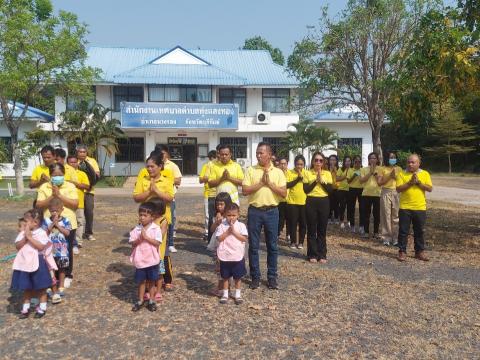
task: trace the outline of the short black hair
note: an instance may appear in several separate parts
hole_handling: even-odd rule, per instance
[[[50,153],[55,154],[55,148],[54,150],[53,146],[49,145],[46,145],[42,147],[40,151],[40,155],[41,154],[48,152],[52,152]]]
[[[234,202],[231,203],[225,206],[225,212],[233,210],[240,211],[240,209],[239,205]]]
[[[62,173],[65,174],[65,168],[63,164],[59,163],[54,163],[49,166],[49,173],[50,175],[57,169],[61,170]]]
[[[153,215],[155,213],[156,209],[156,207],[154,203],[150,201],[140,204],[138,211],[139,213],[142,212],[146,212]]]
[[[231,154],[232,152],[232,150],[230,145],[226,144],[220,144],[217,149],[218,153],[219,152],[224,149],[228,149]]]
[[[55,156],[57,156],[63,159],[65,159],[67,154],[66,155],[66,151],[62,148],[56,148],[55,151]]]
[[[168,153],[169,153],[168,147],[165,145],[161,144],[157,144],[154,149],[155,152],[160,153],[163,151],[164,151]]]
[[[166,210],[166,205],[165,201],[159,198],[154,198],[148,201],[152,203],[155,205],[155,212],[153,212],[157,215],[162,216],[165,214]]]
[[[57,197],[54,197],[49,201],[48,206],[48,207],[53,206],[62,206],[63,208],[63,203],[61,199]]]
[[[211,159],[215,159],[217,156],[217,152],[216,150],[212,150],[208,152],[208,158]]]
[[[78,157],[76,155],[72,154],[71,154],[67,156],[67,163],[68,161],[68,160],[73,159],[73,158],[78,160]]]
[[[26,215],[28,215],[34,219],[34,220],[38,220],[40,224],[43,222],[43,210],[42,210],[38,208],[34,208],[29,210],[24,213],[24,217]]]
[[[267,142],[260,142],[259,144],[258,142],[257,149],[263,146],[265,146],[268,150],[270,153],[270,154],[274,155],[271,144]]]
[[[231,203],[232,203],[231,197],[228,193],[224,192],[220,192],[222,193],[217,194],[215,198],[215,204],[217,204],[219,202],[224,202],[226,206]]]

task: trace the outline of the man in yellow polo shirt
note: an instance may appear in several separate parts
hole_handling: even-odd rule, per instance
[[[424,227],[426,219],[426,202],[425,191],[431,192],[433,188],[430,176],[428,172],[420,168],[420,159],[418,155],[412,153],[407,160],[407,167],[406,171],[401,171],[396,178],[396,190],[400,194],[399,217],[399,229],[398,242],[399,250],[398,261],[406,261],[406,254],[407,242],[410,226],[412,223],[414,234],[414,240],[415,258],[424,261],[430,260],[425,254]]]
[[[209,242],[209,235],[210,231],[211,221],[210,213],[212,208],[214,213],[214,205],[216,193],[216,189],[212,188],[208,185],[208,181],[211,173],[211,168],[213,164],[217,157],[217,153],[216,150],[210,150],[208,154],[209,161],[202,166],[199,176],[199,182],[204,185],[204,213],[205,217],[204,224],[204,240]]]
[[[77,177],[77,173],[75,169],[66,162],[66,158],[67,156],[66,151],[62,148],[55,148],[55,157],[56,163],[59,163],[63,165],[65,169],[65,181],[77,182],[78,181]]]
[[[94,202],[94,185],[89,177],[90,185],[90,190],[85,191],[84,205],[85,221],[85,232],[82,237],[92,241],[95,240],[93,233]],[[100,178],[100,170],[97,161],[93,158],[88,156],[87,151],[87,145],[77,145],[76,150],[76,154],[78,159],[79,165],[79,169],[87,173],[86,168],[87,164],[94,170],[96,178]]]
[[[37,188],[38,189],[41,185],[50,181],[49,170],[49,166],[55,163],[55,149],[50,145],[45,145],[40,151],[41,156],[44,163],[35,167],[32,173],[29,185],[31,189]]]
[[[232,155],[230,146],[222,144],[218,147],[219,161],[212,163],[211,171],[208,183],[209,187],[216,189],[216,194],[223,192],[227,192],[230,196],[232,201],[240,205],[239,201],[238,186],[241,186],[244,178],[243,170],[240,165],[231,159]]]
[[[274,167],[271,161],[272,153],[271,145],[262,141],[257,147],[256,154],[258,164],[248,169],[242,185],[244,195],[248,195],[249,206],[247,216],[248,220],[249,258],[250,275],[252,279],[250,286],[251,290],[259,287],[260,281],[259,250],[261,229],[264,229],[267,251],[267,269],[268,287],[271,289],[278,289],[277,278],[278,236],[278,221],[279,217],[278,206],[281,199],[286,197],[287,193],[285,176],[282,170]]]

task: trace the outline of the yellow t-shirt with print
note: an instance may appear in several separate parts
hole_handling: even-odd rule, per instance
[[[309,197],[326,197],[329,195],[323,188],[320,184],[316,184],[312,191],[306,195]],[[313,170],[309,170],[305,172],[305,175],[302,181],[306,184],[311,184],[316,181],[317,177],[317,173]],[[332,176],[330,171],[326,170],[321,170],[321,174],[322,180],[325,184],[332,184],[333,182]]]
[[[375,175],[371,175],[368,179],[367,182],[363,183],[363,189],[362,196],[367,196],[380,197],[381,192],[381,188],[378,184]],[[370,173],[370,167],[366,167],[361,169],[361,176],[363,177]],[[375,169],[375,173],[380,174],[382,170],[382,167],[378,166]]]
[[[225,170],[229,171],[230,176],[234,178],[239,180],[243,180],[244,176],[243,171],[241,167],[236,161],[231,160],[226,164],[224,164],[220,161],[216,161],[212,163],[210,175],[209,180],[216,180],[221,178]],[[238,189],[237,185],[229,181],[223,181],[214,188],[217,194],[221,192],[227,192],[231,197],[232,202],[239,203]]]
[[[170,171],[162,170],[160,173],[160,177],[156,180],[155,184],[157,188],[162,192],[173,197],[174,195],[173,185],[174,181]],[[140,177],[140,172],[134,189],[133,195],[137,195],[145,192],[149,190],[151,181],[147,171],[147,176]],[[166,207],[165,216],[169,224],[170,224],[172,220],[171,217],[170,202],[166,202]],[[155,197],[151,194],[145,201],[146,202]]]
[[[402,171],[401,167],[397,166],[389,167],[391,166],[386,166],[382,168],[382,170],[378,173],[384,178],[382,179],[389,178],[388,182],[383,185],[382,188],[393,190],[397,189],[396,188],[396,178],[391,178],[390,175],[394,168],[397,176]]]
[[[344,191],[348,191],[350,186],[349,185],[347,179],[351,178],[352,177],[354,172],[352,168],[350,168],[343,170],[341,168],[337,170],[337,178],[343,177],[345,176],[347,177],[343,180],[338,182],[338,190]]]
[[[61,195],[73,200],[78,200],[78,196],[77,189],[72,183],[68,182],[64,182],[59,188],[60,193]],[[37,200],[39,201],[44,200],[52,196],[52,183],[44,183],[39,187],[38,192]],[[64,205],[62,215],[69,220],[72,226],[72,230],[78,228],[75,210],[69,208]],[[44,217],[50,217],[50,213],[47,207],[44,211]]]
[[[201,178],[205,177],[210,178],[212,163],[214,162],[210,161],[209,161],[202,166],[199,176]],[[208,184],[208,179],[204,184],[204,198],[215,197],[216,195],[216,188],[210,188]]]
[[[400,209],[409,210],[426,210],[426,200],[425,191],[418,186],[417,185],[413,185],[406,190],[400,193]],[[396,177],[396,187],[400,186],[410,181],[410,180],[413,175],[413,173],[402,170]],[[420,182],[426,185],[432,186],[432,183],[430,175],[427,171],[420,169],[417,172],[417,176]]]
[[[86,185],[89,185],[89,181],[88,177],[86,173],[80,170],[74,170],[76,171],[77,181],[78,183]],[[84,209],[84,194],[85,190],[77,188],[78,198],[78,209]]]
[[[294,186],[288,189],[287,199],[286,197],[287,204],[300,205],[305,205],[306,199],[306,195],[303,189],[303,180],[297,182]],[[294,170],[288,170],[286,177],[287,183],[296,180],[298,177],[298,173]],[[306,174],[304,168],[301,173],[302,180]]]
[[[273,206],[278,206],[279,203],[282,197],[279,196],[266,186],[262,186],[260,189],[248,196],[249,205],[256,207]],[[260,182],[264,173],[264,169],[259,164],[248,168],[242,185],[250,186]],[[270,164],[268,171],[270,181],[276,186],[281,187],[286,187],[286,177],[282,170],[279,169]]]

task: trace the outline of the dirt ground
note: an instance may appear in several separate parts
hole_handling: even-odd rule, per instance
[[[480,208],[430,201],[427,224],[427,238],[432,262],[424,263],[414,260],[410,251],[407,263],[398,263],[395,259],[396,251],[371,240],[361,240],[332,226],[328,230],[328,265],[305,263],[303,252],[281,246],[279,262],[279,291],[270,291],[263,285],[255,291],[248,290],[248,278],[244,283],[244,305],[218,305],[218,299],[208,295],[216,280],[213,263],[201,239],[203,200],[199,194],[179,194],[177,202],[179,222],[176,243],[179,252],[173,255],[175,291],[163,294],[164,300],[156,313],[144,309],[136,314],[130,311],[135,294],[134,269],[128,259],[130,250],[125,234],[136,223],[136,206],[128,196],[97,196],[95,226],[97,241],[87,242],[76,259],[74,282],[62,304],[49,306],[48,314],[42,319],[18,320],[19,294],[10,293],[11,261],[0,263],[0,359],[103,358],[141,359],[145,358],[196,359],[244,358],[261,359],[362,358],[454,359],[479,359],[480,349]],[[0,200],[0,257],[13,253],[16,219],[30,203]],[[266,272],[264,248],[261,253],[263,277]]]

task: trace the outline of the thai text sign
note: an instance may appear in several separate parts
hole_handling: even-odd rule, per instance
[[[237,104],[225,104],[171,103],[151,103],[129,102],[121,102],[121,126],[124,128],[147,128],[151,129],[162,128],[179,128],[183,129],[188,128],[238,129],[238,114],[239,110]]]

